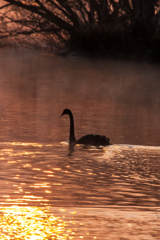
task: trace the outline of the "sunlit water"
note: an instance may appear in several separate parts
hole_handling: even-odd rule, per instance
[[[160,82],[159,78],[160,72],[159,67],[145,64],[125,63],[78,59],[74,58],[68,59],[37,51],[9,50],[1,50],[0,61],[0,162],[0,230],[1,234],[0,239],[28,239],[32,240],[45,239],[159,239],[160,230],[160,136]],[[114,145],[99,149],[76,146],[72,155],[68,155],[69,116],[59,117],[65,107],[72,109],[75,120],[75,130],[77,139],[87,133],[94,133],[105,134]]]

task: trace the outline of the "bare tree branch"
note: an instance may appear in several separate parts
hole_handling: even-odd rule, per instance
[[[108,49],[115,44],[119,47],[120,51],[127,46],[131,49],[135,43],[130,40],[135,41],[142,47],[147,38],[149,43],[155,38],[160,38],[159,20],[160,18],[160,4],[159,0],[25,0],[3,0],[3,4],[0,5],[0,38],[8,37],[29,36],[40,36],[43,41],[45,42],[49,39],[57,44],[58,42],[71,48],[80,48],[91,52],[97,50]]]

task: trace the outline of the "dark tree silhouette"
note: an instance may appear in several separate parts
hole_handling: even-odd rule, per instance
[[[159,22],[160,14],[159,10],[160,6],[159,0],[75,0],[31,0],[5,0],[1,3],[0,10],[0,38],[9,37],[16,38],[20,36],[33,36],[34,41],[40,38],[41,42],[58,47],[64,47],[72,51],[80,51],[92,53],[102,52],[108,55],[112,53],[120,54],[133,53],[137,47],[137,50],[144,48],[144,51],[149,51],[151,45],[154,41],[158,42],[160,38]]]

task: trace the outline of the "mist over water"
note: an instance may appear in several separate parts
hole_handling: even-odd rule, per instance
[[[29,50],[14,50],[0,49],[0,56],[0,167],[1,171],[0,184],[0,201],[1,207],[0,218],[8,232],[12,231],[9,224],[11,218],[16,220],[17,213],[23,218],[18,221],[25,222],[21,230],[26,237],[29,231],[31,235],[36,230],[23,227],[31,225],[26,220],[32,219],[40,221],[43,227],[39,231],[43,232],[44,239],[55,237],[49,226],[51,220],[58,238],[67,239],[68,232],[74,239],[82,238],[87,239],[152,239],[153,234],[155,239],[159,239],[160,175],[159,171],[160,159],[160,143],[159,139],[160,133],[160,82],[159,78],[160,72],[159,66],[155,65],[77,58],[62,58],[46,52]],[[113,145],[100,149],[76,146],[72,155],[68,157],[69,120],[68,116],[59,117],[65,107],[72,110],[75,122],[75,134],[77,139],[86,134],[92,133],[106,135]],[[52,215],[61,219],[61,232],[56,228],[58,219],[51,219]],[[0,232],[4,234],[4,239],[8,239],[4,230],[0,227]],[[123,234],[121,228],[126,229]],[[16,235],[20,234],[18,229]]]
[[[111,139],[112,143],[121,144],[121,143],[128,144],[159,146],[160,124],[160,113],[159,109],[160,101],[160,85],[159,76],[160,72],[159,67],[155,65],[99,60],[91,60],[72,58],[62,58],[41,52],[30,50],[1,50],[0,71],[1,80],[0,83],[1,112],[1,140],[14,141],[37,141],[58,142],[68,139],[69,123],[67,117],[60,119],[59,117],[64,108],[70,108],[73,112],[75,120],[75,129],[77,138],[87,133],[95,133],[104,134]]]

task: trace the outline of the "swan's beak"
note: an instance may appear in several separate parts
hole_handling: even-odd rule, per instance
[[[64,114],[63,112],[60,116],[60,117],[64,115]]]

